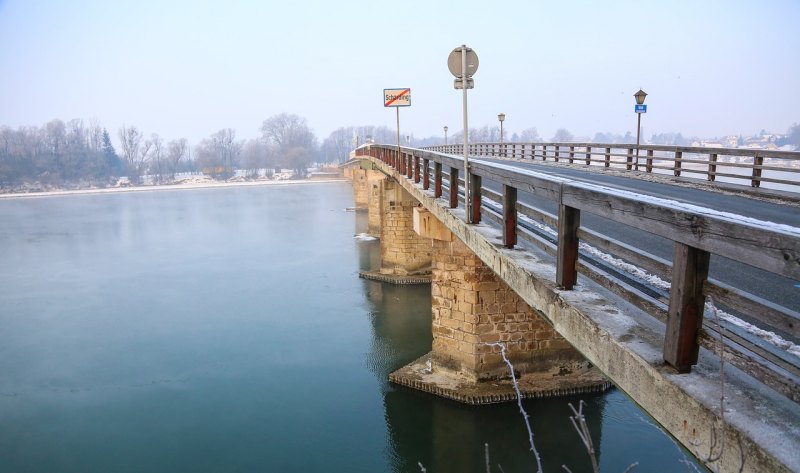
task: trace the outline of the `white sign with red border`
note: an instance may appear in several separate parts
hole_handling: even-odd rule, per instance
[[[410,106],[410,88],[398,88],[396,89],[384,89],[384,107],[397,107]]]

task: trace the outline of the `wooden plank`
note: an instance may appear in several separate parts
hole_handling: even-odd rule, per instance
[[[516,188],[520,191],[527,192],[533,195],[555,202],[559,202],[561,183],[544,174],[540,174],[512,168],[506,165],[502,167],[494,165],[490,163],[471,161],[470,164],[472,172],[483,176],[485,179],[502,184],[506,184]]]
[[[705,285],[705,294],[711,297],[719,304],[741,313],[747,314],[777,330],[794,337],[800,337],[800,313],[784,307],[711,278]]]
[[[507,185],[503,185],[503,243],[506,248],[513,248],[517,242],[517,189]]]
[[[582,241],[591,245],[597,249],[621,259],[658,276],[665,280],[669,280],[671,276],[671,262],[629,245],[604,235],[585,228],[578,229],[578,238]]]
[[[652,201],[639,200],[636,196],[615,195],[598,189],[593,184],[564,184],[563,204],[679,242],[800,281],[800,240],[797,235],[778,228],[762,227],[713,214],[705,215],[688,211],[666,201],[657,203]]]
[[[765,366],[759,357],[726,339],[724,344],[723,355],[726,362],[740,369],[762,383],[780,393],[796,403],[800,403],[800,387],[797,382],[790,374],[778,369]],[[708,332],[706,327],[701,332],[699,338],[701,345],[705,348],[712,351],[717,355],[719,354],[719,338],[712,332]]]
[[[577,235],[577,231],[580,225],[580,210],[561,204],[559,207],[558,230],[557,260],[556,277],[556,284],[566,290],[571,290],[577,282],[577,265],[579,241]]]
[[[687,373],[697,361],[699,351],[698,336],[703,317],[705,298],[703,294],[703,286],[707,278],[710,253],[681,243],[675,243],[671,288],[664,348],[664,360],[680,373]]]

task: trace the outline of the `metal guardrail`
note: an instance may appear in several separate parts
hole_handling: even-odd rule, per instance
[[[763,183],[782,185],[796,192],[800,192],[800,152],[739,148],[719,148],[649,145],[621,144],[536,142],[530,143],[505,142],[501,143],[473,143],[469,145],[469,155],[500,157],[581,164],[669,174],[676,176],[698,177],[712,182],[720,178],[733,182],[741,182],[757,188]],[[430,146],[423,149],[455,155],[463,155],[463,144]]]
[[[700,346],[716,349],[713,333],[718,328],[703,321],[706,296],[713,296],[716,303],[748,314],[762,327],[800,338],[800,313],[708,278],[710,256],[717,255],[796,280],[800,280],[800,229],[749,220],[683,206],[672,201],[616,190],[612,192],[600,186],[555,177],[499,163],[482,162],[478,160],[470,165],[470,197],[472,201],[472,222],[479,223],[482,216],[496,220],[503,230],[503,245],[512,249],[522,237],[556,257],[556,284],[568,290],[576,284],[578,270],[605,285],[667,324],[663,355],[665,361],[680,373],[687,373],[697,361]],[[426,190],[433,188],[435,198],[442,198],[447,187],[449,208],[459,206],[459,170],[463,168],[463,159],[432,151],[384,145],[371,145],[359,148],[355,154],[379,159]],[[789,357],[776,356],[744,337],[734,335],[727,338],[724,349],[726,360],[796,402],[800,402],[800,366]],[[579,243],[582,239],[624,260],[672,281],[666,297],[657,297],[632,288],[624,282],[612,281],[607,273],[579,260]],[[669,262],[580,226],[580,215],[583,211],[657,235],[674,242],[674,261]],[[558,215],[552,215],[517,201],[518,190],[555,202],[558,207]],[[534,234],[519,218],[519,212],[531,220],[550,224],[556,231],[551,241]],[[502,185],[502,195],[481,187],[482,179]],[[498,203],[484,202],[484,196],[491,196]]]

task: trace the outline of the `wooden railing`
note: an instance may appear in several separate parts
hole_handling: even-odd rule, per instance
[[[758,187],[767,182],[772,187],[780,186],[794,192],[800,192],[800,152],[737,148],[719,148],[647,145],[640,145],[637,151],[636,144],[570,143],[541,142],[527,143],[506,142],[502,143],[473,143],[469,145],[469,155],[474,156],[486,156],[582,164],[668,174],[678,176],[698,177],[710,181],[722,180]],[[429,146],[423,149],[456,155],[463,155],[463,144]]]
[[[718,325],[703,320],[706,297],[711,296],[716,304],[750,316],[763,329],[777,331],[795,339],[800,338],[800,313],[707,277],[711,255],[717,255],[795,280],[800,280],[800,228],[769,224],[698,209],[667,200],[555,177],[503,164],[476,160],[470,164],[470,195],[473,210],[472,223],[481,223],[482,216],[495,221],[502,227],[504,245],[512,249],[521,237],[556,257],[556,285],[568,290],[576,284],[578,271],[603,284],[667,324],[663,355],[665,361],[680,373],[687,373],[697,361],[700,346],[716,350]],[[355,154],[380,160],[425,190],[433,190],[434,198],[443,198],[444,188],[448,189],[447,205],[451,208],[459,207],[459,171],[464,166],[461,158],[431,151],[382,145],[360,147]],[[800,368],[794,355],[776,354],[745,335],[727,331],[724,346],[726,360],[796,402],[800,402]],[[668,294],[662,298],[634,288],[624,280],[617,280],[578,254],[581,241],[672,282]],[[666,238],[674,243],[674,256],[671,262],[580,226],[580,216],[583,211]],[[559,215],[553,215],[518,201],[518,190],[557,203]],[[540,222],[554,229],[554,237],[549,238],[521,220],[520,213],[529,222]],[[502,194],[496,193],[482,186],[486,180],[502,185]]]

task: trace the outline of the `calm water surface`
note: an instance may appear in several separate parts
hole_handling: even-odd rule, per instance
[[[253,187],[0,200],[0,472],[413,472],[420,460],[430,472],[484,472],[483,443],[490,443],[492,462],[508,473],[535,470],[524,425],[514,404],[469,407],[388,384],[387,373],[430,351],[430,287],[398,287],[358,279],[358,271],[379,265],[379,244],[352,238],[366,227],[363,217],[343,210],[353,205],[350,185],[338,183],[280,187]],[[601,395],[583,396],[603,472],[620,472],[636,460],[640,465],[635,471],[687,471],[682,451],[618,390]],[[564,462],[575,472],[589,470],[589,462],[567,418],[572,397],[527,402],[546,471],[560,471]]]

